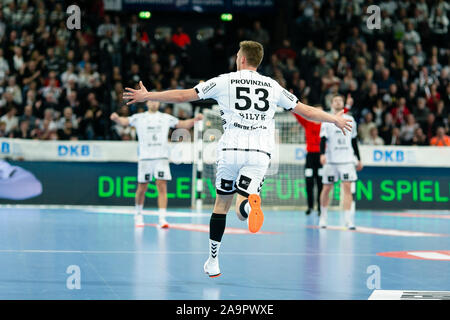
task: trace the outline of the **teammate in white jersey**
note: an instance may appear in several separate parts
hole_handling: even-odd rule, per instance
[[[182,90],[171,90],[160,92],[148,92],[142,84],[139,90],[125,88],[124,99],[131,99],[130,103],[148,100],[167,102],[180,102],[211,98],[217,101],[221,110],[224,133],[218,144],[217,157],[217,172],[216,181],[217,195],[210,223],[210,255],[204,266],[204,271],[211,277],[220,276],[218,257],[221,240],[225,230],[226,216],[231,206],[235,192],[239,193],[236,200],[236,213],[241,220],[247,220],[250,232],[257,232],[261,228],[264,218],[261,208],[261,200],[259,195],[275,144],[274,117],[277,106],[293,111],[311,120],[331,122],[344,132],[351,129],[350,121],[342,117],[342,113],[336,115],[332,115],[299,102],[296,97],[284,89],[273,79],[261,75],[256,71],[263,58],[263,46],[255,41],[242,41],[236,58],[237,72],[228,73],[198,84],[195,88]]]
[[[355,155],[357,159],[357,171],[361,170],[362,168],[357,140],[357,128],[355,120],[350,116],[344,113],[344,117],[352,122],[352,130],[350,135],[345,135],[333,125],[326,123],[322,124],[320,133],[321,141],[320,150],[321,154],[320,159],[323,169],[322,180],[323,186],[321,194],[321,215],[319,221],[319,226],[325,229],[327,222],[327,211],[330,199],[329,195],[334,183],[341,179],[341,186],[344,191],[344,196],[343,203],[346,227],[351,230],[355,230],[354,217],[354,207],[352,210],[352,205],[353,199],[351,187],[352,183],[357,180],[357,174],[355,168]],[[337,95],[332,98],[331,107],[335,114],[342,112],[344,108],[344,100],[342,96]]]
[[[156,101],[148,101],[146,104],[148,108],[148,112],[138,113],[128,117],[119,117],[117,113],[112,113],[110,119],[123,126],[131,126],[136,128],[139,144],[139,149],[138,154],[139,158],[138,165],[138,185],[135,198],[136,211],[135,220],[137,226],[144,225],[142,213],[148,184],[155,177],[158,194],[159,224],[162,228],[170,227],[165,218],[168,201],[167,198],[167,181],[171,181],[171,174],[169,164],[169,156],[168,135],[170,128],[180,128],[189,129],[193,127],[195,121],[201,120],[203,118],[201,114],[192,119],[180,121],[176,117],[158,111],[160,103]]]

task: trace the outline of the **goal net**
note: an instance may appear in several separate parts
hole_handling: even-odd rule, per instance
[[[293,208],[300,210],[305,209],[307,205],[305,176],[304,167],[306,156],[306,151],[304,143],[304,129],[290,112],[281,111],[275,114],[276,135],[277,147],[272,157],[271,164],[265,178],[261,191],[261,196],[264,206],[275,209],[279,207],[284,209]],[[216,195],[215,183],[216,171],[216,149],[217,143],[223,133],[222,122],[218,106],[214,106],[210,109],[204,109],[203,113],[202,134],[195,134],[195,144],[201,146],[201,159],[194,160],[194,171],[193,176],[197,177],[194,188],[202,192],[194,192],[194,198],[200,198],[203,206],[213,206]],[[332,191],[331,206],[335,207],[339,206],[340,190],[338,183]],[[199,166],[201,173],[197,174]],[[318,193],[315,188],[315,198]],[[200,138],[202,142],[198,144]],[[315,206],[317,201],[313,201]]]

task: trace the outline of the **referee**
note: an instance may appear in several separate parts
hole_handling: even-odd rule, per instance
[[[314,182],[317,186],[317,194],[318,214],[320,217],[320,196],[322,188],[322,180],[321,176],[322,174],[321,170],[322,166],[320,162],[320,134],[321,124],[320,122],[310,121],[295,113],[293,113],[299,123],[305,128],[306,151],[307,150],[305,171],[307,199],[308,208],[305,215],[309,215],[313,209],[314,203]],[[323,108],[319,105],[315,105],[316,108],[322,110]]]

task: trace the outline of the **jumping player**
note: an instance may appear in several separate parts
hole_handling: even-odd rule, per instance
[[[130,103],[151,100],[165,102],[180,102],[211,98],[216,100],[220,107],[224,132],[218,144],[216,185],[217,195],[210,223],[209,257],[204,265],[204,271],[212,278],[220,275],[218,255],[226,223],[226,216],[232,204],[234,193],[238,192],[235,209],[238,218],[247,222],[250,231],[254,233],[259,231],[262,226],[264,218],[261,208],[261,200],[259,195],[275,144],[275,126],[273,118],[278,105],[314,121],[325,121],[333,123],[343,132],[351,129],[350,121],[342,117],[342,113],[332,115],[299,102],[297,98],[279,85],[275,80],[261,75],[256,71],[263,58],[263,48],[260,43],[252,41],[242,41],[236,57],[237,72],[227,73],[201,83],[191,89],[148,92],[142,84],[139,90],[125,88],[124,99],[130,99]]]
[[[317,184],[317,199],[318,213],[320,217],[320,195],[322,188],[322,166],[320,162],[320,132],[321,124],[320,122],[310,121],[297,114],[293,113],[299,123],[305,128],[306,152],[307,150],[305,169],[306,190],[307,196],[307,203],[308,207],[305,214],[308,215],[312,212],[314,205],[314,185]],[[316,108],[322,110],[322,108],[319,104]]]
[[[319,221],[319,226],[326,229],[327,219],[327,211],[330,199],[329,194],[334,183],[341,179],[341,186],[344,191],[344,196],[343,203],[346,227],[351,230],[355,230],[354,219],[354,207],[352,210],[352,205],[353,199],[351,187],[352,183],[357,180],[357,175],[356,170],[361,171],[362,167],[357,140],[357,132],[356,123],[352,116],[345,114],[344,118],[348,119],[352,124],[352,130],[350,135],[344,135],[342,131],[338,130],[333,126],[326,123],[322,124],[320,134],[321,139],[320,146],[320,160],[323,167],[323,175],[322,179],[323,185],[321,196],[321,215]],[[342,114],[344,107],[344,99],[341,95],[337,95],[332,98],[331,107],[334,114]],[[358,161],[355,171],[354,156]]]
[[[193,127],[195,121],[201,120],[204,117],[200,114],[195,118],[182,121],[168,114],[159,112],[160,103],[156,101],[148,101],[146,104],[148,108],[148,112],[138,113],[128,117],[121,117],[115,112],[110,115],[111,120],[123,126],[131,126],[136,128],[139,144],[138,179],[138,185],[135,198],[135,204],[136,208],[135,221],[136,226],[140,226],[144,225],[142,213],[148,184],[155,177],[158,194],[159,224],[162,229],[170,227],[165,218],[168,201],[167,198],[167,181],[171,181],[171,175],[169,163],[168,135],[170,128],[180,128],[189,129]]]

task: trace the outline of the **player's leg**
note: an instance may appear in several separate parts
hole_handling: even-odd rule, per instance
[[[209,250],[209,256],[204,265],[204,272],[211,277],[216,277],[221,275],[219,264],[219,252],[226,225],[226,216],[231,206],[235,191],[235,182],[237,175],[236,166],[228,162],[226,157],[223,153],[219,153],[216,178],[216,192],[217,194],[213,212],[210,219]]]
[[[158,180],[160,179],[156,180],[156,184],[158,193],[158,199],[157,199],[159,218],[159,224],[161,228],[168,228],[169,226],[168,222],[166,220],[166,213],[168,201],[167,194],[167,181],[165,180]]]
[[[325,228],[327,224],[327,216],[330,199],[329,195],[334,183],[337,179],[337,174],[336,174],[334,166],[329,164],[325,164],[323,168],[323,174],[322,181],[323,185],[321,194],[320,199],[321,204],[320,205],[320,209],[321,213],[319,221],[319,225],[321,228]]]
[[[138,163],[138,174],[137,178],[138,184],[135,197],[135,226],[143,226],[144,224],[142,212],[144,206],[145,198],[145,194],[147,190],[149,181],[152,179],[151,166],[149,162],[140,160]]]
[[[322,166],[320,162],[320,154],[315,152],[312,167],[313,165],[313,175],[314,181],[317,187],[317,206],[318,214],[320,217],[321,211],[320,198],[323,184],[322,181],[322,170],[323,172]]]
[[[155,161],[154,166],[154,175],[156,179],[156,185],[158,192],[158,201],[157,199],[159,218],[159,226],[162,228],[167,228],[170,226],[166,220],[166,214],[168,202],[167,193],[167,181],[170,181],[172,177],[171,176],[170,168],[168,160],[159,160]]]
[[[315,173],[315,180],[317,187],[317,202],[318,214],[320,217],[321,213],[321,194],[323,186],[321,172],[321,168],[317,168],[317,173]]]
[[[314,203],[314,173],[313,160],[313,156],[311,153],[307,153],[306,157],[305,172],[306,187],[307,201],[307,206],[306,215],[309,215],[313,209]]]
[[[348,164],[344,165],[341,165],[339,169],[340,173],[340,177],[342,182],[342,187],[344,191],[344,197],[343,202],[345,222],[347,228],[354,230],[355,226],[354,220],[355,212],[353,208],[353,201],[352,186],[353,182],[357,180],[357,176],[355,168],[353,164]]]
[[[148,183],[146,182],[144,183],[138,183],[138,184],[135,197],[135,203],[136,209],[135,222],[136,226],[143,226],[144,222],[143,221],[142,211],[144,206],[145,198],[145,194],[148,188]]]
[[[264,215],[261,206],[261,199],[259,195],[264,181],[264,177],[270,164],[270,159],[267,154],[259,153],[249,154],[247,164],[240,169],[239,176],[237,180],[236,189],[238,196],[236,200],[236,214],[240,220],[247,220],[249,229],[250,232],[255,233],[259,231],[263,224],[264,220]]]
[[[234,195],[234,193],[230,194],[217,194],[213,212],[210,219],[209,249],[209,255],[208,260],[204,263],[204,271],[211,277],[217,277],[221,275],[219,264],[219,252],[222,240],[226,225],[226,215],[230,208]]]

